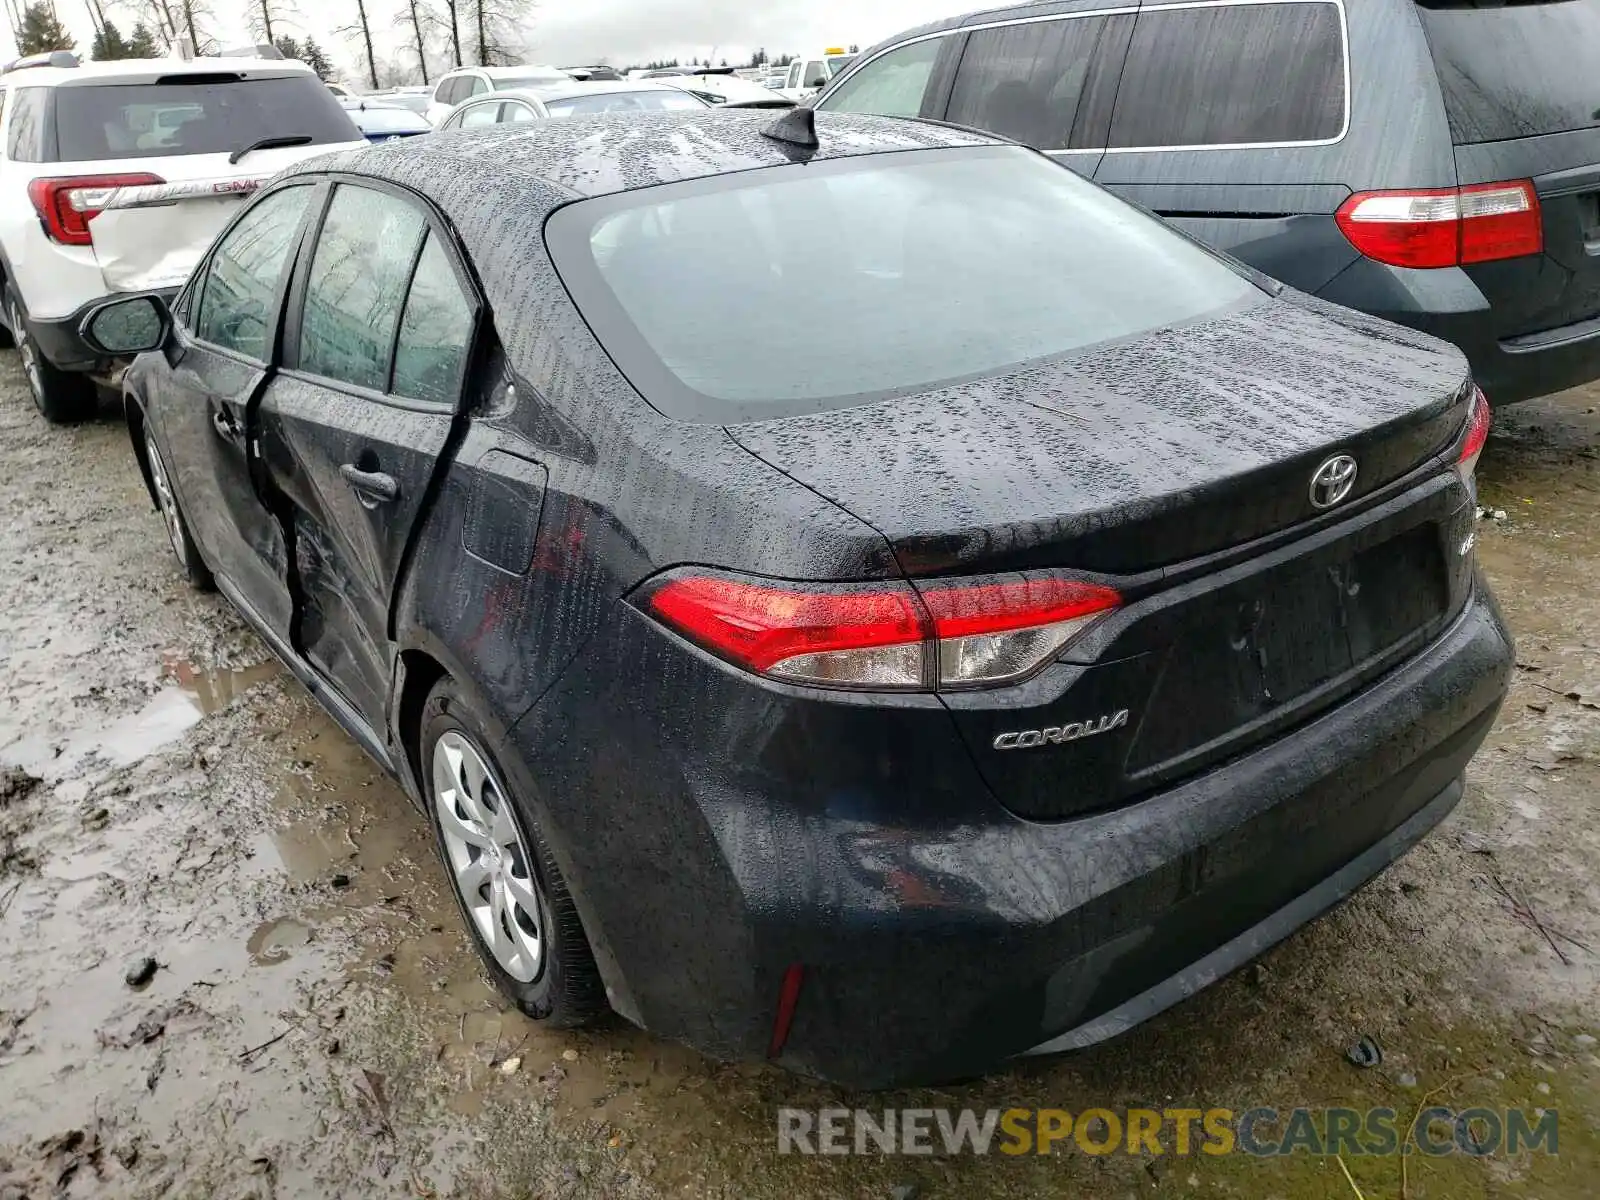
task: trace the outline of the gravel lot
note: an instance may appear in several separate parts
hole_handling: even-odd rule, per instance
[[[869,1197],[1082,1196],[1327,1197],[1356,1195],[1333,1159],[1095,1157],[915,1159],[782,1157],[775,1150],[777,1106],[1123,1106],[1388,1105],[1408,1115],[1422,1103],[1558,1108],[1558,1157],[1412,1159],[1403,1185],[1408,1198],[1591,1197],[1600,1168],[1600,712],[1600,387],[1502,412],[1481,468],[1484,503],[1506,515],[1480,522],[1479,551],[1519,640],[1519,671],[1500,723],[1472,768],[1466,800],[1442,829],[1349,904],[1241,973],[1112,1045],[939,1091],[855,1098],[760,1067],[719,1065],[621,1024],[579,1033],[544,1033],[497,1001],[474,962],[419,816],[278,666],[223,601],[184,589],[114,413],[80,429],[48,429],[32,409],[12,351],[0,355],[0,1192],[0,1200],[57,1196]],[[1401,1159],[1363,1159],[1347,1164],[1365,1197],[1402,1197]],[[1381,1066],[1358,1071],[1344,1049],[1365,1034],[1384,1047]],[[158,965],[149,984],[131,988],[124,976],[147,955]]]

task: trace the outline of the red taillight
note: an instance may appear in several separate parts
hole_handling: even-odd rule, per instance
[[[1463,433],[1457,460],[1457,469],[1463,478],[1470,478],[1474,473],[1476,464],[1486,443],[1491,425],[1491,408],[1483,391],[1475,386],[1472,406],[1466,427]]]
[[[648,592],[648,607],[659,619],[694,642],[748,670],[791,681],[861,689],[918,690],[982,686],[1014,681],[1043,666],[1089,623],[1121,602],[1117,591],[1101,585],[1042,575],[958,583],[809,585],[759,580],[689,570],[668,575]]]
[[[1531,180],[1453,188],[1363,192],[1352,196],[1339,207],[1335,219],[1348,240],[1367,258],[1392,265],[1416,268],[1438,268],[1538,254],[1543,250],[1541,206]]]
[[[111,193],[120,188],[164,183],[160,177],[147,173],[34,179],[28,183],[28,193],[46,233],[53,241],[68,245],[91,245],[89,221],[102,210]]]

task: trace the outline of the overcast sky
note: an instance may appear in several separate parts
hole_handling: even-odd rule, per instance
[[[716,55],[736,63],[761,45],[771,53],[815,53],[827,46],[858,44],[864,47],[903,28],[978,6],[971,0],[737,0],[543,0],[531,12],[524,29],[530,48],[529,61],[576,65],[604,60],[619,64],[663,58]],[[357,43],[334,30],[355,15],[355,0],[293,0],[293,13],[282,21],[289,33],[313,35],[352,81],[359,81]],[[244,0],[210,0],[209,32],[223,41],[249,40]],[[398,53],[402,42],[392,23],[400,8],[399,0],[368,0],[368,11],[383,52]],[[86,57],[93,30],[85,0],[55,0],[58,14],[79,39],[79,49]],[[134,0],[101,0],[109,15],[126,34],[138,16]],[[15,54],[10,29],[0,22],[3,58]]]

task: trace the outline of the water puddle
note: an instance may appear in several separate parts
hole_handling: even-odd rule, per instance
[[[285,673],[275,659],[242,668],[198,667],[178,653],[169,651],[163,654],[161,676],[174,682],[186,693],[203,716],[222,710],[257,684],[281,677]]]
[[[254,964],[262,966],[277,965],[287,961],[295,951],[307,946],[311,940],[312,934],[309,926],[292,918],[281,918],[264,923],[258,927],[248,940],[247,949]]]

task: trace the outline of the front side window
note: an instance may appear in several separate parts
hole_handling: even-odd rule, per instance
[[[1345,49],[1340,9],[1330,2],[1246,4],[1176,10],[1144,9],[1137,18],[1118,91],[1109,140],[1110,148],[1157,148],[1327,141],[1341,136],[1345,121]]]
[[[467,85],[466,97],[486,93],[491,90],[490,85],[482,78],[475,75],[467,77]]]
[[[391,392],[398,397],[452,406],[457,397],[471,339],[474,309],[462,291],[447,254],[436,235],[429,233],[412,281],[397,339]]]
[[[1212,316],[1265,298],[1251,282],[1164,225],[1049,160],[1016,146],[900,153],[753,171],[577,202],[556,211],[546,225],[546,239],[557,267],[590,326],[638,391],[670,416],[693,420],[744,420],[815,411],[1002,373],[1100,343]],[[685,302],[685,278],[695,279],[693,302]],[[815,292],[819,269],[827,275],[825,293]]]
[[[920,116],[926,91],[944,40],[935,38],[897,48],[868,63],[839,85],[818,107],[830,111],[904,117]]]
[[[413,264],[427,222],[415,206],[389,193],[341,183],[336,189],[322,225],[306,285],[300,334],[298,367],[307,372],[381,393],[387,388],[391,351]]]
[[[502,123],[523,123],[537,120],[537,115],[530,106],[519,102],[508,102],[503,107],[501,117]]]
[[[947,116],[949,121],[999,133],[1040,149],[1051,150],[1104,145],[1104,115],[1097,129],[1091,128],[1091,111],[1108,112],[1133,16],[1087,17],[978,30],[970,35],[954,84]]]
[[[253,205],[223,238],[210,258],[199,291],[198,317],[192,330],[198,339],[258,361],[266,361],[271,348],[281,281],[297,238],[312,188],[301,184],[269,194]]]

